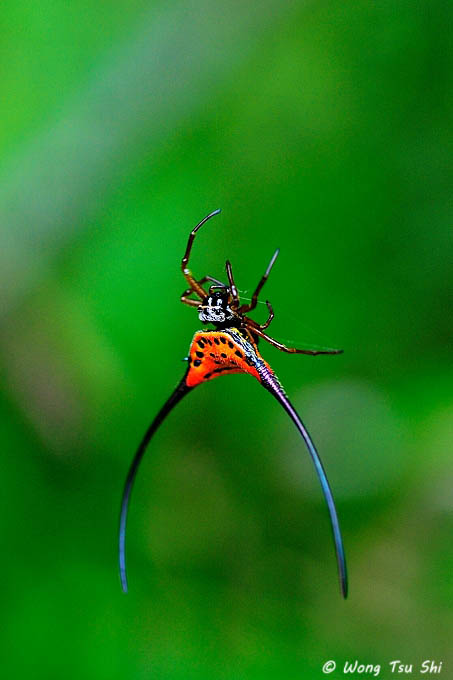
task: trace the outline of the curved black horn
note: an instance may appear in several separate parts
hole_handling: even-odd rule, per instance
[[[131,493],[138,469],[149,442],[156,431],[168,415],[183,397],[190,392],[193,388],[186,385],[186,374],[154,419],[147,430],[136,452],[129,469],[123,492],[121,504],[119,530],[119,568],[122,588],[124,592],[128,592],[128,587],[126,567],[126,533],[128,510]]]
[[[264,364],[256,367],[260,375],[261,383],[277,400],[283,407],[293,421],[301,435],[307,447],[315,467],[323,492],[329,512],[335,547],[339,578],[342,595],[346,599],[348,592],[348,584],[347,571],[344,547],[337,513],[333,496],[322,462],[311,438],[297,412],[290,402],[277,378]]]

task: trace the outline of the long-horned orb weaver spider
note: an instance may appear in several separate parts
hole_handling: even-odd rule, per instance
[[[256,308],[259,294],[267,279],[279,252],[276,250],[249,303],[241,305],[234,279],[230,262],[226,262],[227,285],[209,275],[197,280],[188,267],[192,245],[198,231],[209,219],[221,211],[216,210],[205,217],[190,233],[185,253],[181,265],[183,274],[189,286],[182,294],[181,301],[185,304],[197,308],[200,322],[212,324],[216,330],[201,330],[196,332],[190,346],[187,369],[183,378],[156,416],[146,432],[134,457],[128,473],[122,497],[119,533],[119,565],[122,588],[127,593],[126,556],[125,551],[127,515],[131,491],[143,455],[154,433],[176,404],[197,385],[226,374],[237,373],[247,373],[253,376],[272,394],[288,413],[306,444],[318,475],[328,508],[333,534],[341,591],[345,599],[347,595],[347,573],[343,543],[332,492],[319,456],[310,436],[298,414],[287,397],[281,384],[267,362],[261,357],[257,345],[260,337],[284,352],[314,355],[321,354],[339,354],[342,350],[317,351],[289,348],[273,339],[264,332],[270,324],[274,316],[271,304],[266,300],[269,315],[266,322],[260,325],[246,315]],[[207,291],[204,287],[209,281],[210,285]]]

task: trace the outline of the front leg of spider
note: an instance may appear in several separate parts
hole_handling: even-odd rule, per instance
[[[294,407],[289,400],[279,380],[269,365],[261,356],[256,345],[259,337],[285,352],[311,354],[338,354],[341,350],[318,351],[289,348],[264,333],[274,317],[272,306],[267,300],[269,315],[267,321],[261,325],[244,314],[256,308],[259,294],[269,275],[279,252],[275,252],[248,305],[239,306],[239,298],[230,262],[226,263],[228,286],[209,275],[197,280],[188,267],[193,243],[199,229],[212,217],[221,211],[216,210],[205,217],[190,233],[181,268],[188,285],[180,300],[190,306],[197,307],[200,321],[214,325],[214,330],[201,330],[196,332],[190,345],[186,371],[182,379],[154,419],[145,434],[132,461],[125,483],[121,504],[119,534],[119,565],[122,588],[127,593],[128,587],[126,567],[126,533],[128,510],[131,492],[141,460],[153,435],[177,403],[196,386],[226,374],[237,373],[248,373],[258,380],[267,391],[271,393],[289,415],[306,445],[318,475],[329,513],[334,542],[340,586],[343,597],[347,597],[348,585],[344,547],[332,491],[318,453],[308,432]],[[212,284],[207,291],[203,286],[208,282]]]

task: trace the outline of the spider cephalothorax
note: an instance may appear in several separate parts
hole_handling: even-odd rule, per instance
[[[213,323],[217,329],[238,321],[237,315],[231,308],[229,304],[230,293],[228,287],[221,287],[211,286],[208,296],[206,296],[198,307],[199,320],[205,323]]]
[[[207,220],[221,211],[217,210],[203,219],[190,233],[182,264],[182,272],[189,286],[182,294],[181,301],[185,304],[197,308],[200,322],[213,324],[216,330],[201,330],[196,332],[190,345],[186,372],[179,384],[151,423],[133,459],[125,484],[121,506],[119,540],[119,554],[120,572],[123,589],[127,592],[127,583],[125,553],[126,525],[130,494],[139,465],[152,436],[165,418],[177,403],[196,386],[226,374],[245,373],[253,376],[275,397],[292,419],[306,445],[318,475],[327,504],[333,533],[340,583],[343,596],[347,596],[347,577],[344,550],[338,519],[331,489],[319,456],[309,434],[275,374],[267,362],[260,355],[257,345],[259,338],[263,339],[282,351],[312,355],[323,354],[338,354],[342,350],[313,350],[289,348],[264,333],[274,317],[272,305],[266,300],[269,315],[265,323],[259,324],[246,314],[256,308],[259,294],[280,251],[276,250],[250,301],[241,305],[230,262],[226,262],[227,285],[212,276],[206,276],[197,280],[188,267],[191,250],[196,233]],[[203,287],[207,282],[211,284],[207,290]]]

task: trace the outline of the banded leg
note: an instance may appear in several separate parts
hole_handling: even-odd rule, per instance
[[[306,350],[302,349],[290,348],[272,338],[266,334],[259,328],[253,328],[253,332],[265,340],[278,349],[285,352],[290,353],[296,353],[310,355],[314,356],[317,355],[334,355],[343,353],[343,350]]]
[[[198,306],[201,302],[198,300],[189,299],[189,297],[192,293],[199,294],[192,288],[187,288],[181,295],[180,299],[182,303],[189,304],[192,306]],[[218,287],[225,288],[224,284],[217,279],[208,275],[206,275],[196,283],[200,286],[209,281],[217,285]],[[208,295],[205,290],[203,297],[204,298]],[[197,304],[192,305],[192,302]]]
[[[180,301],[184,304],[194,307],[199,307],[202,301],[189,298],[184,294],[182,294],[180,298]],[[189,291],[192,292],[194,291]]]
[[[241,306],[239,312],[243,313],[251,311],[256,308],[258,298],[259,294],[267,279],[279,253],[279,249],[277,249],[273,255],[268,266],[257,287],[253,295],[250,303]]]
[[[239,306],[239,298],[236,286],[234,281],[231,264],[228,259],[226,262],[226,271],[229,283],[230,291],[232,298],[231,309],[236,310]]]
[[[271,303],[267,300],[266,299],[266,304],[268,308],[269,312],[269,316],[267,320],[264,324],[260,325],[260,329],[263,330],[267,328],[270,324],[274,317],[274,313],[273,310]]]
[[[189,260],[192,247],[197,231],[212,217],[218,214],[221,211],[218,209],[209,214],[199,223],[196,226],[190,233],[185,253],[182,259],[181,266],[182,272],[192,290],[201,298],[207,295],[199,283],[196,281],[187,265],[188,265]]]
[[[270,324],[274,317],[274,314],[272,306],[270,302],[266,301],[267,306],[269,311],[269,315],[268,318],[264,324],[259,324],[255,321],[245,316],[246,324],[254,328],[262,330],[266,329]]]

